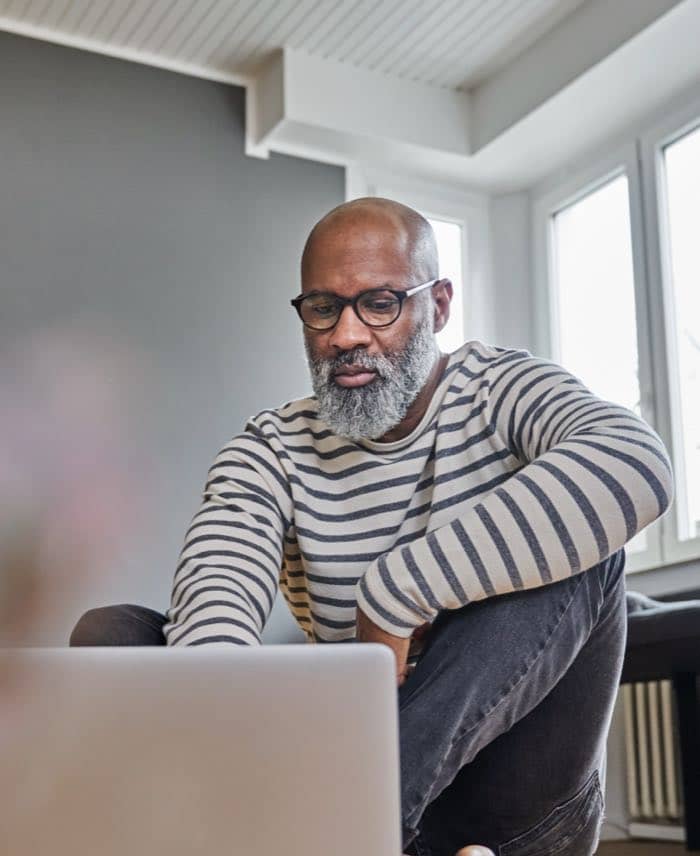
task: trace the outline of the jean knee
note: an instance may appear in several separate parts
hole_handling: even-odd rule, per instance
[[[572,797],[554,808],[547,816],[525,832],[498,847],[498,856],[539,856],[544,853],[555,853],[559,856],[590,856],[595,853],[599,838],[604,809],[604,804],[598,771],[596,770],[581,789]]]
[[[100,645],[104,645],[106,618],[105,613],[109,613],[110,607],[91,608],[81,616],[70,634],[69,643],[70,647],[78,647]]]
[[[128,604],[92,608],[84,613],[77,622],[70,636],[69,643],[70,647],[105,646],[165,645],[165,640],[161,629],[167,618],[154,610]]]
[[[624,577],[624,571],[626,563],[626,555],[624,547],[612,553],[605,559],[584,573],[589,574],[597,578],[601,594],[604,600],[614,593],[620,582]]]

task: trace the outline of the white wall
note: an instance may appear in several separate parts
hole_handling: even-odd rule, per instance
[[[492,304],[495,310],[492,321],[495,343],[504,346],[525,348],[535,353],[533,284],[532,272],[531,202],[528,192],[521,192],[492,197],[490,206],[491,240]]]

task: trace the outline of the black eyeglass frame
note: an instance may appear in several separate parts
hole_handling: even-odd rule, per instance
[[[419,292],[440,282],[440,279],[434,279],[405,290],[400,290],[383,287],[379,287],[365,290],[359,293],[353,298],[345,298],[330,292],[316,292],[305,295],[300,295],[289,302],[295,308],[300,319],[305,327],[316,332],[326,332],[333,329],[337,324],[346,306],[350,305],[360,321],[373,329],[381,329],[390,326],[396,322],[401,314],[405,300]],[[380,292],[388,292],[394,295],[399,301],[397,316],[391,321],[385,324],[369,324],[360,315],[358,309],[358,301],[365,295]],[[319,328],[310,325],[302,318],[302,304],[306,299],[320,295],[327,295],[333,298],[340,307],[336,321],[331,326]]]

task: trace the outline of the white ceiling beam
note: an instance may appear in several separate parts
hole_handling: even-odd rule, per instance
[[[667,115],[700,94],[700,54],[697,35],[700,31],[700,0],[684,0],[672,10],[531,112],[475,155],[472,160],[489,186],[504,192],[530,187],[556,172],[563,174],[592,153],[628,142],[663,115]]]
[[[616,0],[613,6],[609,0],[588,0],[511,62],[470,91],[470,106],[474,152],[481,149],[603,60],[678,4],[682,0]]]
[[[297,50],[286,48],[277,53],[257,74],[252,90],[247,150],[252,154],[262,154],[270,147],[277,150],[293,137],[298,143],[305,135],[310,145],[335,140],[339,156],[354,158],[389,147],[402,151],[469,156],[468,97],[466,93],[394,78],[335,61],[314,57]]]
[[[332,163],[382,168],[471,188],[504,193],[527,188],[555,170],[625,132],[700,79],[700,52],[697,48],[697,34],[700,30],[700,0],[616,0],[623,20],[612,25],[610,13],[601,18],[606,0],[590,0],[588,7],[596,13],[577,29],[569,30],[564,20],[551,36],[553,41],[540,40],[537,56],[529,50],[514,62],[514,71],[506,70],[468,94],[395,79],[380,73],[360,70],[348,64],[314,58],[294,50],[281,51],[257,76],[248,92],[247,153],[264,157],[271,151]],[[613,30],[602,37],[603,21]],[[574,35],[582,43],[574,51]]]
[[[615,0],[614,14],[609,0],[588,0],[502,69],[467,92],[418,83],[333,60],[313,57],[293,47],[279,52],[254,76],[224,72],[133,47],[117,45],[42,25],[0,16],[0,29],[197,76],[246,86],[246,151],[265,158],[272,151],[343,165],[361,164],[468,187],[504,193],[527,187],[623,133],[629,136],[632,127],[685,90],[700,85],[700,53],[696,44],[700,25],[700,0]]]

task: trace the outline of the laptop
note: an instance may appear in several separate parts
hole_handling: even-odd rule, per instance
[[[401,852],[398,725],[398,701],[393,653],[383,644],[307,645],[80,648],[0,650],[0,848],[5,856],[280,856],[398,856]]]

